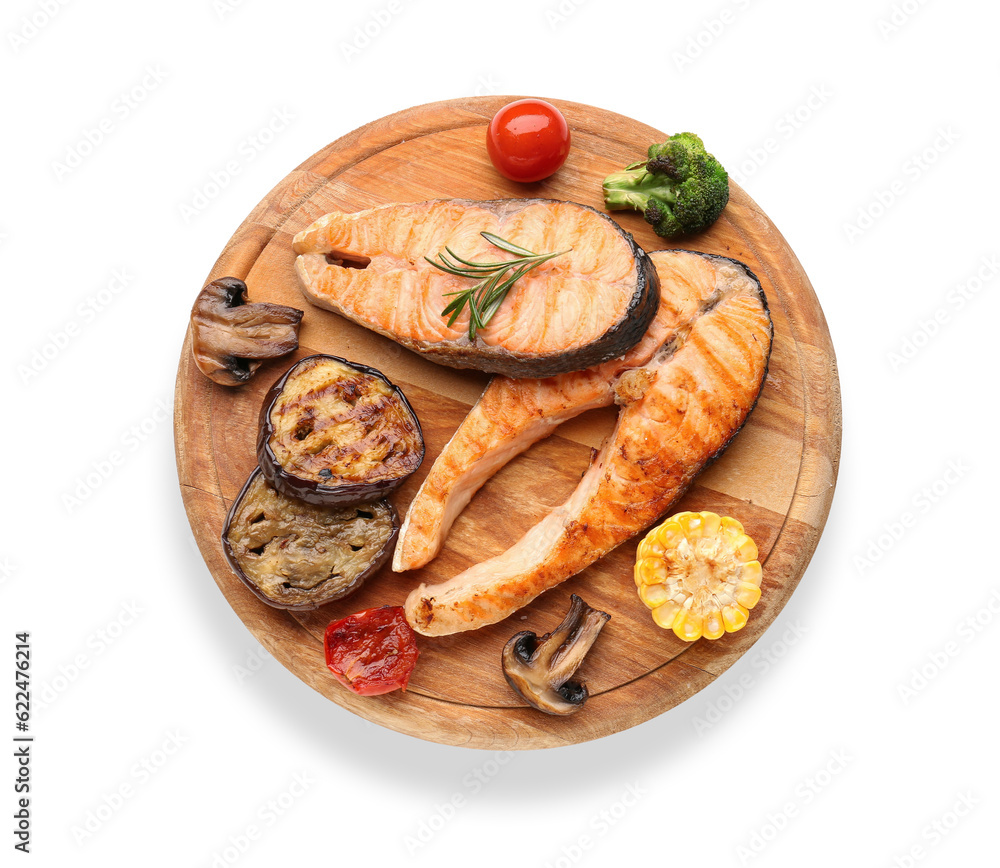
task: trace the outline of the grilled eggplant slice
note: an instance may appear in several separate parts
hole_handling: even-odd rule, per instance
[[[257,451],[259,464],[266,479],[281,493],[315,504],[328,505],[361,503],[386,497],[418,469],[424,457],[424,443],[419,421],[401,390],[376,369],[352,363],[336,356],[316,355],[299,361],[274,385],[265,398],[261,412]]]
[[[323,507],[305,503],[274,491],[258,468],[251,475],[229,513],[222,536],[223,550],[232,568],[251,591],[267,604],[282,609],[309,610],[342,598],[355,591],[386,562],[392,551],[398,531],[398,517],[393,506],[385,500],[356,506]]]

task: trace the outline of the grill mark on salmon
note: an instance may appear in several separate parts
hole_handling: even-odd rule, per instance
[[[610,392],[622,404],[617,423],[574,492],[505,552],[468,569],[442,584],[414,588],[404,606],[413,629],[426,635],[445,635],[496,623],[586,567],[660,518],[706,465],[723,451],[754,407],[766,375],[773,330],[761,285],[743,264],[721,257],[684,251],[653,253],[666,295],[671,295],[671,281],[681,280],[688,316],[672,323],[654,319],[653,346],[644,360],[638,353],[631,366],[612,374]],[[464,434],[462,425],[445,450],[442,470],[422,501],[433,509],[439,501],[445,508],[429,535],[432,546],[477,487],[506,461],[557,426],[548,424],[548,410],[560,421],[589,407],[594,399],[609,402],[606,390],[598,395],[597,370],[536,383],[526,394],[524,384],[497,378],[491,381]],[[491,424],[490,407],[505,408],[504,425]],[[528,396],[525,405],[491,403]],[[416,533],[415,514],[406,531]]]
[[[658,276],[647,254],[614,221],[594,209],[575,203],[541,199],[484,200],[436,200],[412,204],[389,204],[356,213],[329,213],[295,236],[296,269],[304,295],[317,306],[329,309],[441,364],[520,377],[544,377],[584,369],[624,354],[640,340],[658,309]],[[537,267],[515,283],[496,314],[471,342],[468,337],[469,314],[466,308],[451,327],[441,313],[452,299],[448,294],[468,289],[475,281],[443,272],[427,262],[448,247],[465,260],[495,262],[514,258],[483,239],[482,231],[491,232],[536,253],[569,251]]]

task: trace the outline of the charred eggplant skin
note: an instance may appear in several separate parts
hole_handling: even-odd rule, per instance
[[[299,360],[275,382],[263,400],[259,420],[257,447],[258,464],[267,481],[280,493],[316,505],[350,505],[383,499],[399,488],[419,467],[424,457],[425,445],[418,417],[401,389],[393,383],[379,370],[328,354],[316,354]],[[288,386],[291,379],[306,366],[323,364],[328,362],[343,366],[364,376],[376,379],[389,388],[392,400],[407,419],[409,430],[400,433],[400,441],[406,441],[411,446],[402,469],[389,475],[356,481],[341,480],[333,474],[323,473],[331,482],[327,483],[289,471],[276,454],[272,444],[276,431],[272,412]]]
[[[264,592],[244,569],[231,541],[231,531],[246,497],[262,477],[261,468],[255,468],[231,506],[224,523],[221,538],[222,549],[229,566],[246,587],[261,601],[271,607],[292,611],[308,611],[343,598],[357,590],[386,564],[394,549],[399,529],[399,517],[394,505],[385,501],[391,523],[391,531],[377,555],[364,570],[354,576],[348,588],[331,595],[316,595],[309,599],[293,601],[279,599]]]

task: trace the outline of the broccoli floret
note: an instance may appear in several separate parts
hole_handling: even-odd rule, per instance
[[[664,143],[650,146],[646,161],[629,166],[623,171],[608,176],[603,183],[604,202],[609,210],[633,209],[642,212],[645,219],[659,236],[667,238],[695,233],[708,228],[719,217],[729,198],[728,174],[719,162],[707,152],[700,137],[692,133],[678,133]]]

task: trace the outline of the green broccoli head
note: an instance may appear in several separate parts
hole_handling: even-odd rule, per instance
[[[692,234],[708,228],[718,218],[729,199],[728,174],[719,162],[706,151],[701,138],[691,132],[673,135],[667,142],[652,145],[648,151],[647,160],[606,177],[603,186],[605,203],[609,210],[634,209],[642,212],[645,220],[653,226],[655,232],[662,237],[672,237]]]

